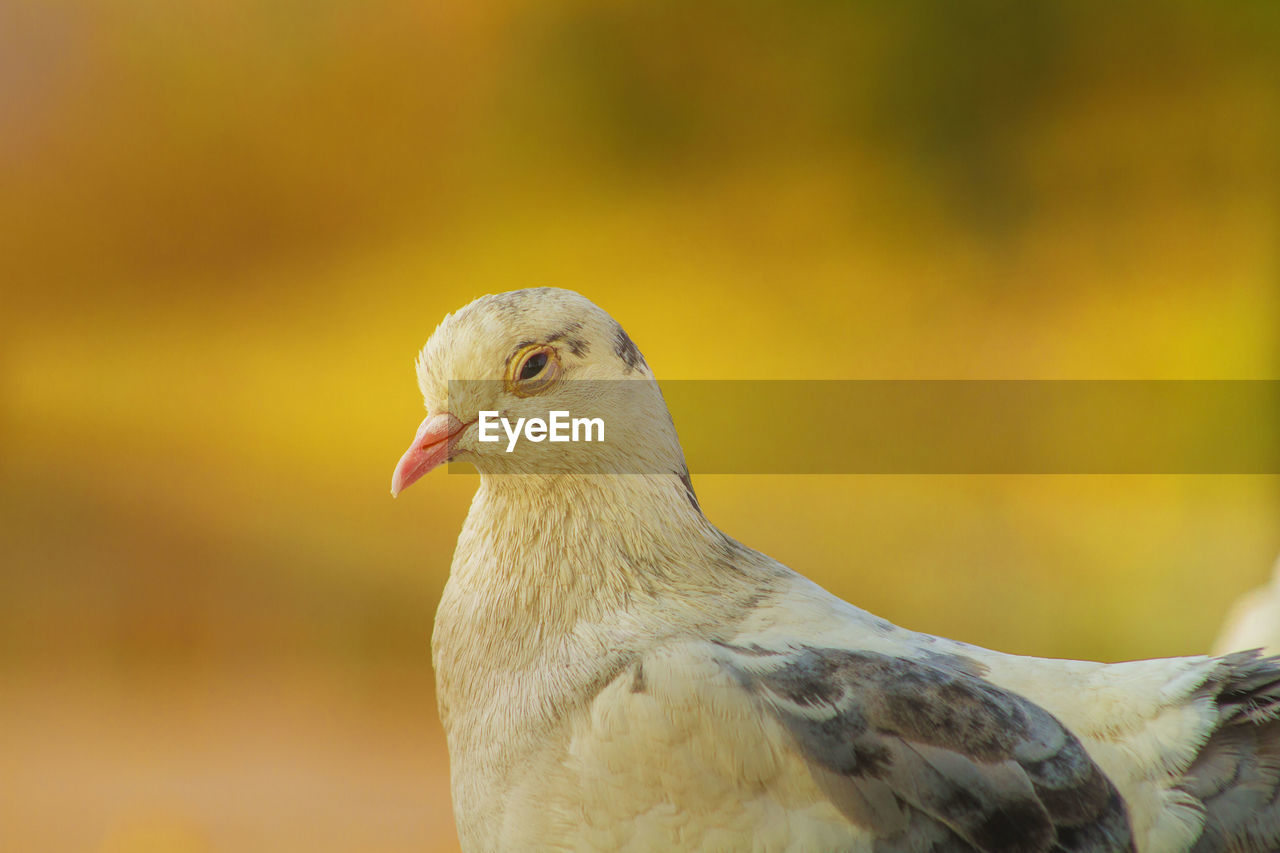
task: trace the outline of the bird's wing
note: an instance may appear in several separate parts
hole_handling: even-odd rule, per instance
[[[1280,659],[1263,659],[1255,653],[1143,660],[1115,664],[1012,656],[912,632],[879,621],[807,583],[798,583],[780,606],[758,608],[755,620],[733,643],[786,650],[799,633],[813,649],[867,650],[937,668],[958,669],[1044,710],[1078,741],[1123,798],[1135,844],[1142,850],[1253,853],[1280,851]]]
[[[580,815],[614,833],[623,825],[629,838],[601,837],[595,840],[614,848],[638,839],[697,847],[724,845],[759,849],[915,851],[1066,851],[1114,853],[1134,849],[1123,799],[1075,737],[1046,710],[961,668],[874,652],[796,646],[777,650],[710,642],[687,642],[661,648],[639,659],[597,696],[571,737],[569,769],[588,793]],[[616,814],[620,802],[633,813]]]
[[[1125,806],[1116,789],[1072,733],[1046,711],[1025,698],[985,680],[979,673],[943,660],[922,660],[862,650],[804,647],[773,651],[726,646],[721,660],[762,709],[781,723],[825,792],[851,822],[872,828],[885,850],[962,849],[981,851],[1120,851],[1134,849]]]
[[[1200,802],[1204,815],[1203,829],[1194,849],[1197,853],[1234,853],[1238,851],[1274,851],[1280,848],[1280,658],[1261,658],[1253,651],[1233,653],[1217,660],[1217,670],[1197,692],[1212,698],[1217,710],[1216,724],[1180,781],[1180,787]]]

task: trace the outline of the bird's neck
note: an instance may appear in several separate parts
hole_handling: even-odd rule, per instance
[[[725,536],[701,514],[685,475],[665,475],[484,475],[461,534],[435,624],[433,651],[440,710],[451,744],[474,726],[458,724],[460,719],[504,719],[518,711],[502,699],[518,687],[535,708],[522,711],[546,723],[590,683],[616,670],[620,651],[690,633],[725,636],[789,570]]]
[[[655,607],[679,621],[681,608],[698,609],[706,599],[724,600],[729,587],[754,588],[761,580],[753,575],[757,555],[725,536],[702,515],[685,474],[653,475],[484,475],[460,537],[441,615],[468,623],[466,630],[509,634],[513,644],[533,636],[543,645],[570,632],[581,623],[606,620],[639,608]]]
[[[700,511],[686,477],[662,474],[592,475],[483,475],[462,536],[488,553],[487,570],[508,574],[512,580],[564,597],[583,591],[596,600],[626,593],[629,586],[649,587],[669,577],[677,565],[693,573],[709,542],[722,536]]]

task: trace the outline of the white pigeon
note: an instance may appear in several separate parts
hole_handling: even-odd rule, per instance
[[[1226,653],[1242,649],[1263,648],[1274,653],[1280,653],[1280,560],[1277,560],[1270,583],[1245,594],[1234,605],[1214,645],[1216,653]]]
[[[1106,664],[1014,656],[902,629],[837,598],[787,567],[721,533],[699,508],[674,428],[653,375],[633,341],[608,314],[575,292],[543,288],[485,296],[444,319],[421,352],[417,373],[429,415],[393,474],[393,495],[445,460],[466,460],[481,474],[437,614],[433,642],[439,708],[449,745],[454,808],[462,847],[471,851],[989,851],[1255,852],[1280,850],[1280,662],[1251,653]],[[557,444],[533,471],[514,468],[507,441],[478,441],[481,410],[516,419],[590,407],[600,382],[626,379],[634,407],[607,421],[607,434],[588,459],[575,444]],[[599,473],[602,459],[619,473]]]

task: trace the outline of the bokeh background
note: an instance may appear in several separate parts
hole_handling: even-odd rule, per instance
[[[455,848],[428,652],[432,616],[475,478],[437,472],[393,503],[389,473],[421,417],[411,360],[442,314],[485,292],[545,283],[579,289],[622,320],[661,377],[687,378],[1280,378],[1280,9],[1268,2],[857,3],[299,0],[7,0],[0,9],[0,847],[16,851],[435,851]],[[1278,479],[1266,476],[702,477],[696,483],[705,509],[723,528],[897,623],[1018,653],[1113,660],[1204,651],[1234,596],[1263,580],[1280,544]]]

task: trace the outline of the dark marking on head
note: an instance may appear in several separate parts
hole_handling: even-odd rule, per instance
[[[693,509],[697,512],[701,513],[701,509],[691,479],[691,475],[686,465],[680,470],[675,472],[682,484],[687,498]]]
[[[578,321],[572,321],[559,331],[549,336],[547,341],[552,342],[564,338],[582,329],[582,323]]]
[[[533,310],[537,308],[540,301],[554,296],[556,288],[536,287],[486,295],[476,300],[462,310],[467,310],[475,306],[484,308],[497,314],[505,324],[513,325],[525,322]]]
[[[496,294],[491,294],[477,301],[482,301],[486,306],[494,310],[509,322],[518,321],[523,315],[526,309],[525,304],[532,293],[528,290],[518,290]]]
[[[637,347],[622,327],[617,324],[614,334],[614,352],[626,365],[628,372],[632,371],[645,364],[644,358]]]
[[[581,331],[583,327],[581,322],[574,321],[566,325],[563,329],[550,335],[547,339],[548,343],[564,342],[574,356],[581,357],[587,354],[590,348],[589,342],[577,333]]]

